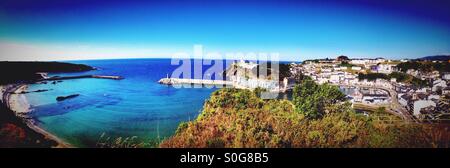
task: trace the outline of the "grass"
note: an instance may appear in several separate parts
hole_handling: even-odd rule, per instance
[[[162,141],[162,139],[153,139],[148,141],[144,141],[140,140],[137,136],[127,137],[117,137],[113,138],[109,136],[106,135],[106,133],[102,133],[99,138],[99,139],[96,144],[96,147],[101,148],[154,148],[159,146],[159,145]]]

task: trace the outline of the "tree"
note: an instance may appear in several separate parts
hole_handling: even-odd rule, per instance
[[[271,62],[263,62],[258,65],[258,67],[253,70],[255,74],[257,74],[258,77],[265,77],[263,76],[259,76],[263,73],[259,71],[267,71],[267,76],[273,75],[271,74],[273,73],[278,73],[278,77],[279,81],[281,81],[285,79],[283,78],[288,78],[292,75],[290,70],[291,66],[290,64],[278,63],[278,70],[272,69],[272,64],[276,64],[274,62],[270,63]]]
[[[350,59],[346,56],[342,55],[337,57],[337,61],[347,61]]]
[[[291,75],[290,67],[291,68],[290,64],[279,64],[279,73],[280,77],[279,80],[281,81],[285,79],[283,78],[287,78],[291,77],[292,73]]]
[[[345,101],[345,95],[335,86],[327,85],[329,84],[317,85],[313,80],[303,80],[301,84],[294,87],[293,96],[293,103],[296,107],[296,111],[303,114],[307,117],[311,119],[315,119],[320,118],[326,113],[326,107],[335,104],[339,102]]]

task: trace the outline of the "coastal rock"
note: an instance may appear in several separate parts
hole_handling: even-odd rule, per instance
[[[24,94],[33,93],[37,93],[49,91],[48,89],[38,89],[40,90],[30,91],[22,91],[16,94]]]
[[[74,98],[79,96],[79,94],[72,94],[74,95],[64,96],[59,96],[55,99],[59,102],[60,101],[65,101],[63,100]]]
[[[173,81],[169,78],[163,78],[159,80],[158,83],[162,84],[171,85],[173,84]]]
[[[33,92],[37,92],[35,93],[50,91],[47,89],[41,89],[40,90],[32,91]]]

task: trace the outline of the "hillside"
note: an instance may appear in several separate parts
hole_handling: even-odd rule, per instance
[[[41,147],[39,148],[48,147],[54,147],[58,144],[54,141],[46,138],[45,136],[38,133],[31,129],[19,118],[14,115],[14,112],[9,109],[2,103],[0,103],[0,148],[11,147]]]
[[[433,56],[428,56],[416,59],[418,60],[422,60],[435,61],[449,61],[450,59],[450,55],[437,55]]]
[[[86,65],[56,62],[0,62],[0,74],[1,78],[0,80],[0,84],[13,83],[21,81],[25,82],[35,80],[40,78],[40,76],[35,74],[38,72],[48,72],[52,73],[65,72],[81,72],[85,71],[94,70],[95,68]]]
[[[267,148],[304,147],[449,147],[449,140],[448,125],[427,125],[407,123],[387,114],[371,114],[370,117],[355,113],[349,104],[344,102],[325,105],[319,102],[328,102],[320,100],[311,105],[321,110],[321,117],[308,118],[306,113],[287,100],[263,100],[257,97],[258,93],[246,90],[230,89],[222,89],[214,92],[204,105],[203,110],[196,120],[180,124],[174,136],[161,143],[159,147],[194,148],[223,147]],[[312,94],[310,100],[316,100],[317,95]],[[318,90],[324,89],[319,86]],[[326,94],[331,93],[326,90]],[[296,90],[304,90],[300,88]]]

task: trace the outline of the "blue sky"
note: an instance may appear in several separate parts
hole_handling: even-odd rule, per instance
[[[206,52],[278,52],[283,60],[301,60],[315,58],[333,58],[341,54],[356,57],[414,58],[431,55],[450,53],[450,21],[449,2],[443,1],[406,0],[390,1],[349,0],[335,1],[206,1],[106,1],[68,0],[64,1],[48,0],[35,1],[29,0],[0,0],[0,56],[2,60],[45,60],[90,59],[144,57],[170,57],[173,52],[191,52],[194,44],[201,44]]]

